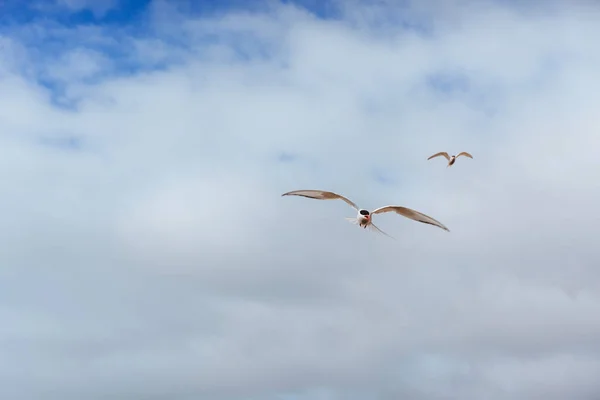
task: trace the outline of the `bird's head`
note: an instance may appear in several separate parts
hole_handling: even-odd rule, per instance
[[[359,214],[360,218],[364,220],[368,220],[370,219],[370,215],[369,211],[362,209],[360,211],[359,209]]]

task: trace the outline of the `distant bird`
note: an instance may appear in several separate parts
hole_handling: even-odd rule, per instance
[[[372,215],[389,212],[394,212],[398,214],[422,223],[431,224],[449,232],[448,228],[438,221],[426,215],[411,209],[405,207],[390,205],[378,208],[371,212],[365,209],[359,209],[355,203],[341,195],[332,192],[317,190],[297,190],[282,194],[282,196],[295,195],[315,199],[324,200],[341,199],[353,208],[358,211],[357,218],[346,218],[347,220],[364,228],[371,227],[383,234],[391,238],[391,236],[379,229],[372,221]]]
[[[462,152],[457,155],[449,156],[447,152],[439,152],[429,157],[427,160],[440,156],[443,156],[449,161],[447,167],[449,167],[453,165],[458,157],[462,155],[470,158],[473,159],[472,155],[466,152]]]

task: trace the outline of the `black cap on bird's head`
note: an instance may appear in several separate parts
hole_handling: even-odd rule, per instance
[[[359,209],[359,214],[360,214],[364,216],[368,216],[370,214],[369,211],[362,209],[360,211]]]

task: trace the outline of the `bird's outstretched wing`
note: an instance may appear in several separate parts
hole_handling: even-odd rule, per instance
[[[429,160],[436,157],[440,156],[444,156],[449,162],[450,158],[450,157],[447,152],[439,152],[429,157],[427,160]]]
[[[338,194],[332,192],[317,190],[297,190],[282,194],[282,196],[294,195],[299,196],[315,199],[324,200],[341,199],[342,200],[355,209],[358,210],[357,205],[350,200]]]
[[[378,214],[388,212],[394,212],[398,214],[419,222],[433,225],[438,227],[444,230],[449,231],[447,227],[440,222],[424,214],[414,210],[405,207],[399,206],[388,205],[388,206],[381,207],[371,212],[371,214]]]
[[[473,159],[472,155],[467,152],[463,152],[459,153],[456,157],[457,158],[461,156],[462,155],[467,157]]]

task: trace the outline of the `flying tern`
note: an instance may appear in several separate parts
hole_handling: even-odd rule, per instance
[[[293,195],[322,200],[328,200],[339,199],[344,201],[358,212],[356,218],[346,218],[347,220],[364,228],[371,227],[377,231],[389,237],[392,237],[380,229],[372,223],[372,215],[389,212],[393,212],[416,221],[436,226],[446,231],[450,231],[447,227],[438,221],[426,215],[414,210],[405,207],[394,205],[384,206],[376,209],[371,212],[365,209],[360,209],[355,203],[343,196],[332,192],[319,190],[298,190],[281,194],[285,196]]]
[[[427,160],[440,156],[444,156],[448,161],[448,163],[447,167],[449,167],[453,165],[458,157],[462,155],[470,158],[473,159],[472,155],[467,152],[462,152],[457,155],[449,156],[447,152],[439,152],[429,157]]]

